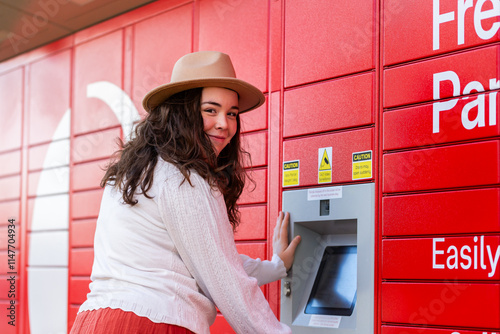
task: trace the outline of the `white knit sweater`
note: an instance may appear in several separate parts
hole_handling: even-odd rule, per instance
[[[279,257],[274,256],[272,261],[253,260],[237,253],[223,197],[219,192],[211,189],[205,180],[195,173],[191,173],[191,186],[175,166],[159,159],[155,171],[153,186],[148,192],[151,199],[137,194],[138,205],[132,206],[124,204],[120,193],[108,186],[104,192],[96,230],[94,248],[95,255],[90,284],[91,291],[79,311],[110,307],[130,311],[158,323],[168,323],[184,327],[196,333],[209,333],[209,327],[215,320],[217,307],[237,333],[291,333],[289,328],[277,321],[261,291],[258,284],[264,284],[285,277],[287,272]]]

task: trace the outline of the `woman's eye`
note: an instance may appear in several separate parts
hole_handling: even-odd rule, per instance
[[[235,112],[231,112],[227,114],[230,116],[235,117],[237,116],[237,113]]]
[[[215,113],[216,112],[215,109],[210,108],[203,110],[208,113]]]

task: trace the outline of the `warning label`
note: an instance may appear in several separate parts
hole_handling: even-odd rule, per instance
[[[321,171],[326,170],[331,170],[331,167],[329,158],[326,149],[319,149],[324,151],[321,159],[320,162],[319,170]]]
[[[296,186],[300,185],[299,184],[299,160],[295,160],[297,161],[293,161],[283,162],[283,187]]]
[[[372,178],[372,151],[359,152],[353,153],[352,168],[352,180],[365,179]]]
[[[325,148],[318,148],[318,183],[332,183],[332,170],[331,163],[332,151],[332,147]]]

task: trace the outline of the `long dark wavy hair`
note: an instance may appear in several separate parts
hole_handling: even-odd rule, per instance
[[[190,171],[195,171],[209,183],[212,187],[217,189],[223,194],[227,210],[229,220],[235,230],[239,222],[239,211],[236,203],[243,190],[246,176],[243,166],[243,158],[250,159],[249,153],[242,149],[240,145],[240,120],[238,115],[237,122],[237,131],[227,146],[217,155],[208,136],[204,132],[203,120],[200,110],[202,88],[196,88],[175,94],[163,103],[149,112],[147,116],[137,125],[131,140],[125,143],[119,139],[121,149],[115,152],[103,178],[100,185],[104,187],[108,184],[112,185],[121,191],[124,202],[132,206],[139,202],[133,197],[138,191],[147,197],[151,198],[147,193],[152,186],[155,167],[159,157],[175,165],[183,175],[186,181],[190,183]]]

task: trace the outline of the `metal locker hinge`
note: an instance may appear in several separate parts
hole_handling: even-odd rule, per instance
[[[291,282],[289,281],[285,281],[284,284],[284,293],[286,297],[289,297],[291,294]]]

